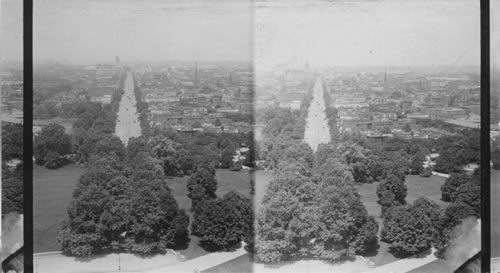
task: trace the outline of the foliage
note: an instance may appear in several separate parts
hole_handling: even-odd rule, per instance
[[[377,186],[377,195],[379,199],[377,202],[381,205],[382,210],[381,214],[383,217],[387,215],[387,211],[390,207],[400,205],[406,204],[405,198],[407,194],[407,188],[404,182],[404,176],[402,177],[395,174],[390,174],[386,179]]]
[[[34,145],[33,150],[34,156],[37,164],[43,164],[47,161],[47,157],[51,151],[53,156],[54,152],[60,155],[65,155],[71,153],[71,141],[70,136],[65,133],[64,127],[58,124],[52,123],[42,129],[39,135],[35,137]]]
[[[215,177],[215,168],[207,163],[199,165],[194,173],[192,174],[187,183],[188,197],[192,199],[192,210],[197,210],[199,202],[203,200],[212,199],[216,197],[217,181]]]
[[[426,169],[425,167],[419,175],[422,177],[430,177],[432,174],[432,170],[428,167],[426,167]]]
[[[262,262],[277,262],[291,259],[295,257],[316,257],[331,261],[337,261],[352,258],[356,254],[368,252],[377,247],[377,238],[378,226],[374,218],[369,216],[355,188],[351,168],[338,158],[338,154],[328,152],[331,146],[327,145],[321,145],[318,150],[318,157],[310,164],[306,157],[289,156],[279,164],[274,180],[270,182],[263,199],[263,207],[256,217],[255,258]],[[294,151],[297,147],[289,147]]]
[[[188,240],[188,230],[189,218],[185,212],[179,209],[170,189],[166,183],[161,161],[142,153],[127,163],[110,156],[93,155],[87,170],[81,177],[73,194],[73,199],[68,209],[68,220],[64,221],[58,239],[64,253],[71,256],[83,257],[109,250],[126,250],[133,253],[143,254],[158,253],[164,252],[168,248],[183,246]]]
[[[23,171],[23,163],[18,164],[15,169],[10,169],[3,161],[2,163],[2,215],[6,215],[12,212],[23,213],[24,199]]]
[[[242,166],[240,162],[234,162],[229,169],[232,171],[240,171],[242,168]]]
[[[411,158],[410,165],[410,174],[417,175],[423,172],[424,168],[423,165],[423,161],[422,157],[418,156],[415,156]]]
[[[232,191],[224,195],[222,199],[214,199],[202,201],[202,205],[199,206],[194,215],[194,220],[191,229],[192,234],[200,237],[200,242],[203,247],[210,250],[218,250],[226,248],[239,242],[245,238],[246,234],[252,233],[253,227],[253,208],[250,199],[236,192]]]
[[[438,237],[438,225],[441,215],[439,205],[425,198],[419,198],[411,205],[392,207],[385,217],[382,232],[382,240],[391,243],[390,250],[398,256],[410,256],[421,252],[430,248]]]
[[[491,160],[493,164],[493,169],[498,170],[500,170],[500,138],[497,137],[493,142],[491,146]]]
[[[233,150],[226,148],[222,153],[221,159],[221,163],[220,167],[226,169],[231,167],[233,163]]]
[[[441,187],[442,195],[442,200],[448,202],[452,201],[452,195],[454,194],[458,187],[462,185],[470,182],[470,177],[468,174],[464,173],[451,173],[449,178],[446,179],[445,184]]]
[[[12,159],[18,158],[18,159],[22,158],[23,152],[23,125],[21,124],[10,123],[6,122],[2,122],[2,162],[6,162]]]

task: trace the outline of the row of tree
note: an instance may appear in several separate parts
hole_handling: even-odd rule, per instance
[[[70,159],[87,165],[89,159],[96,153],[102,153],[108,150],[116,149],[120,141],[117,137],[113,135],[116,125],[118,107],[123,93],[124,75],[119,81],[119,87],[112,96],[111,104],[107,105],[88,101],[80,101],[70,104],[70,116],[76,117],[73,127],[73,133],[70,137],[63,126],[54,123],[44,127],[39,134],[35,137],[33,149],[36,164],[44,165],[48,168],[55,169],[63,166],[71,161],[65,156],[71,154],[75,154],[74,158]]]
[[[139,113],[139,119],[141,130],[141,134],[145,136],[149,136],[151,132],[151,128],[149,118],[150,114],[149,107],[148,103],[143,101],[142,98],[142,92],[138,84],[138,81],[137,81],[134,76],[134,96],[135,94],[137,112]]]
[[[323,82],[324,98],[325,105],[326,109],[326,113],[325,113],[328,120],[328,122],[330,133],[331,141],[334,142],[338,141],[340,139],[340,135],[338,125],[338,121],[339,119],[338,114],[338,110],[334,107],[333,106],[333,101],[329,92],[327,85]]]

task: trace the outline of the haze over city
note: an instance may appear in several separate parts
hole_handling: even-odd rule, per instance
[[[11,62],[13,61],[18,62],[22,61],[23,43],[22,36],[23,38],[22,31],[22,1],[12,0],[1,0],[0,3],[0,55],[1,63]]]
[[[155,0],[146,2],[130,1],[71,1],[67,2],[51,1],[34,1],[34,57],[34,62],[54,61],[74,63],[93,64],[97,62],[113,62],[115,56],[119,55],[123,62],[137,62],[181,60],[198,61],[251,61],[253,45],[251,40],[252,22],[252,7],[250,1],[196,1],[164,2]]]
[[[255,35],[256,39],[255,58],[257,73],[268,70],[277,65],[295,58],[301,61],[309,61],[310,66],[374,65],[480,65],[480,38],[479,1],[442,1],[438,3],[431,1],[407,1],[402,3],[393,1],[356,1],[352,2],[342,1],[329,2],[301,1],[291,5],[283,1],[260,1],[256,3],[255,20]]]

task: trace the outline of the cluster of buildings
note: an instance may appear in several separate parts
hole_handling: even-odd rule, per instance
[[[479,77],[468,75],[450,75],[446,76],[421,73],[401,71],[388,74],[387,69],[383,72],[363,72],[341,73],[334,71],[326,75],[327,91],[332,99],[332,106],[339,110],[339,127],[345,131],[353,131],[368,135],[390,134],[411,137],[419,137],[432,138],[452,133],[436,128],[423,128],[417,124],[416,119],[425,119],[438,120],[453,124],[471,128],[479,128],[479,96],[480,92]]]
[[[150,120],[153,126],[170,126],[182,130],[190,130],[194,128],[202,128],[228,131],[248,131],[252,129],[251,118],[253,114],[253,74],[251,66],[241,66],[233,67],[207,64],[199,67],[198,64],[190,65],[185,65],[152,67],[143,65],[134,68],[136,77],[140,83],[143,101],[147,102],[151,115]]]
[[[418,119],[439,120],[448,123],[470,128],[479,128],[480,120],[480,79],[478,74],[473,72],[457,71],[453,72],[431,71],[424,68],[391,68],[391,71],[374,67],[358,68],[334,68],[315,72],[307,64],[297,65],[280,68],[260,77],[256,89],[256,109],[274,106],[296,110],[300,108],[300,104],[307,93],[314,77],[321,73],[328,92],[331,98],[331,106],[337,109],[339,117],[338,126],[343,131],[360,133],[371,136],[390,135],[398,135],[406,137],[435,137],[451,133],[437,128],[423,128],[416,123]]]
[[[23,81],[22,72],[19,71],[3,70],[0,73],[0,81],[1,103],[1,111],[2,121],[7,122],[18,123],[22,123],[23,117]]]

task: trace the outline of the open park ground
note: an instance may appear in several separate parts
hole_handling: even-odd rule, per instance
[[[408,188],[408,195],[406,199],[409,204],[420,197],[427,197],[444,207],[449,203],[440,200],[441,194],[440,188],[445,183],[445,178],[437,176],[433,176],[425,178],[417,175],[407,175],[405,182]],[[361,199],[367,209],[369,214],[375,216],[376,219],[381,225],[382,221],[380,217],[381,207],[377,203],[376,187],[380,183],[374,183],[370,184],[358,184],[356,187],[361,196]],[[260,170],[255,173],[256,189],[255,199],[257,210],[260,206],[267,186],[273,178],[272,172]],[[380,246],[377,251],[364,258],[370,259],[377,267],[383,265],[400,260],[393,256],[389,251],[389,245],[383,242],[379,242]]]
[[[34,198],[33,202],[34,208],[34,253],[54,251],[60,250],[57,244],[56,238],[60,230],[60,224],[67,216],[67,208],[70,203],[73,193],[79,178],[84,173],[84,168],[74,165],[69,165],[57,170],[49,170],[42,166],[34,165]],[[235,190],[244,194],[250,197],[250,174],[248,170],[243,170],[235,172],[224,169],[218,169],[216,175],[218,183],[217,195],[221,196],[231,190]],[[184,209],[191,216],[191,201],[187,196],[187,190],[186,186],[189,176],[169,178],[168,182],[177,201],[180,207]],[[197,244],[198,238],[195,236],[191,236],[191,241],[188,247],[179,252],[188,259],[192,259],[207,254],[207,252]]]

